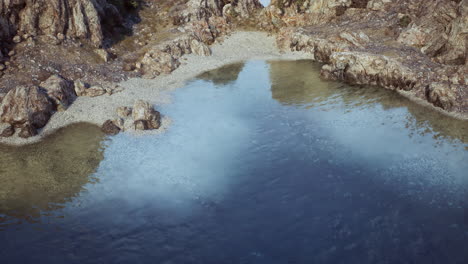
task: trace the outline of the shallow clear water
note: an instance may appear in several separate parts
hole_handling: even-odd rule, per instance
[[[354,87],[334,82],[320,81],[318,74],[319,66],[311,62],[250,61],[245,64],[236,64],[205,74],[173,93],[174,103],[158,109],[173,119],[173,124],[167,133],[155,136],[136,137],[124,134],[104,139],[97,128],[79,125],[62,130],[57,136],[39,144],[19,149],[0,147],[0,245],[1,263],[299,263],[467,263],[468,252],[468,123],[448,118],[414,104],[390,91],[371,87]]]

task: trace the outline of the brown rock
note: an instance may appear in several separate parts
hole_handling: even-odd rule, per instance
[[[21,42],[21,36],[17,35],[13,37],[13,42],[17,44]]]
[[[343,80],[349,83],[356,84],[368,84],[381,86],[390,89],[394,89],[411,90],[418,82],[417,74],[411,69],[396,60],[393,60],[385,56],[364,52],[336,52],[331,55],[329,59],[329,64],[323,66],[321,73],[325,78]]]
[[[408,28],[399,35],[398,40],[401,44],[409,45],[420,48],[421,52],[431,57],[438,57],[436,61],[449,64],[465,64],[467,55],[468,43],[466,36],[468,33],[468,0],[463,0],[458,4],[454,1],[428,1],[424,12],[413,21]]]
[[[448,111],[452,110],[452,108],[456,103],[456,96],[454,92],[451,88],[452,85],[451,85],[447,83],[432,83],[428,88],[427,94],[427,98],[429,102],[430,102],[436,106]]]
[[[123,70],[126,71],[132,71],[136,69],[136,68],[135,64],[131,63],[127,63],[123,65]]]
[[[101,128],[101,129],[105,134],[110,135],[115,135],[119,133],[121,129],[111,120],[108,120],[104,122]]]
[[[93,86],[87,89],[85,95],[91,97],[95,97],[100,96],[106,94],[106,89],[101,86]]]
[[[15,88],[7,93],[0,107],[0,120],[3,122],[8,123],[16,127],[20,127],[26,124],[34,128],[41,128],[45,126],[53,112],[54,106],[44,91],[37,86],[27,87],[20,86]]]
[[[108,62],[111,58],[111,54],[109,52],[104,49],[96,49],[95,52],[104,62]]]
[[[86,96],[86,91],[89,87],[89,84],[87,84],[81,81],[75,81],[74,88],[75,92],[77,96]]]
[[[74,87],[74,89],[76,93],[76,95],[81,96],[86,96],[93,97],[100,96],[106,94],[108,90],[105,88],[99,85],[91,86],[88,84],[81,81],[76,81]]]
[[[71,103],[75,100],[76,96],[75,89],[74,91],[73,83],[66,80],[62,77],[58,75],[53,75],[39,85],[46,90],[49,97],[55,104],[58,111],[63,111],[67,109]]]
[[[145,77],[153,78],[163,73],[168,74],[175,70],[180,64],[179,60],[175,57],[169,53],[160,50],[159,47],[155,47],[146,53],[143,58],[141,62],[142,63],[142,67]]]
[[[3,127],[1,134],[0,132],[0,137],[12,137],[10,136],[14,135],[15,131],[14,127],[8,124],[7,125]]]
[[[19,137],[24,138],[28,138],[37,135],[37,129],[33,126],[30,124],[25,124],[21,129],[19,133],[18,134]]]
[[[158,129],[160,126],[160,121],[161,117],[159,112],[155,110],[148,102],[141,100],[137,100],[134,105],[132,115],[134,121],[135,129],[143,130],[152,129]]]
[[[22,32],[27,35],[39,35],[53,36],[58,42],[62,42],[54,36],[56,36],[62,39],[60,34],[66,34],[66,36],[71,38],[87,40],[96,47],[102,45],[104,27],[110,29],[114,26],[122,23],[122,19],[121,15],[116,7],[106,0],[20,0],[16,1],[2,1],[0,8],[0,14],[2,14],[2,26],[0,29],[0,35],[10,39],[12,38],[16,31]],[[19,43],[21,40],[20,34],[13,38],[14,43]]]

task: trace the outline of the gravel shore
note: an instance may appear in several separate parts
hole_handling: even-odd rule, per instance
[[[38,142],[58,129],[74,123],[85,122],[100,125],[106,120],[116,118],[116,108],[120,106],[132,106],[135,100],[142,99],[149,101],[158,109],[158,105],[171,103],[171,91],[185,85],[185,83],[199,74],[232,63],[249,60],[293,60],[310,58],[310,54],[299,52],[281,52],[276,45],[275,37],[261,32],[248,32],[242,31],[233,33],[222,42],[211,46],[213,55],[207,57],[194,55],[187,55],[182,58],[182,65],[169,75],[163,75],[151,80],[136,78],[128,80],[119,84],[124,90],[111,96],[107,95],[96,97],[79,97],[66,111],[55,113],[45,127],[40,131],[39,135],[25,139],[15,136],[8,138],[0,138],[0,143],[11,145],[23,145]],[[161,129],[154,131],[147,131],[131,132],[139,134],[160,133],[168,128],[170,124],[170,117],[164,116]]]

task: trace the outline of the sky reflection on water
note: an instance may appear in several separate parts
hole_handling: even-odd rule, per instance
[[[81,195],[63,194],[67,199],[57,211],[60,218],[41,216],[36,224],[26,223],[0,231],[0,258],[10,262],[69,263],[399,263],[461,263],[468,258],[467,181],[468,174],[467,123],[445,117],[414,104],[390,91],[372,87],[353,87],[335,82],[325,82],[319,79],[318,65],[308,61],[254,61],[228,66],[203,75],[175,92],[173,103],[159,108],[174,121],[166,134],[138,137],[122,133],[95,147],[95,154],[104,149],[101,163],[92,175],[97,181],[83,184]]]

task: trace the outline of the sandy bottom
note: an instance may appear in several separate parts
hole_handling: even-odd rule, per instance
[[[171,91],[184,86],[187,81],[206,71],[212,70],[227,64],[249,60],[293,60],[310,58],[310,54],[299,52],[283,52],[278,49],[275,42],[275,37],[262,32],[234,32],[221,43],[216,43],[211,47],[213,54],[207,57],[194,55],[186,55],[181,60],[181,66],[169,75],[161,76],[151,80],[136,78],[120,83],[124,90],[118,94],[98,96],[93,98],[87,97],[80,97],[71,105],[67,111],[55,113],[47,124],[37,136],[26,139],[15,136],[8,138],[0,138],[0,143],[12,145],[22,145],[36,142],[51,134],[58,129],[74,123],[85,122],[100,125],[107,120],[117,118],[116,108],[120,106],[132,106],[135,100],[142,99],[149,101],[158,109],[158,105],[171,103]],[[130,132],[137,135],[141,134],[160,133],[168,128],[170,124],[170,117],[164,116],[162,123],[162,128],[156,131]]]

